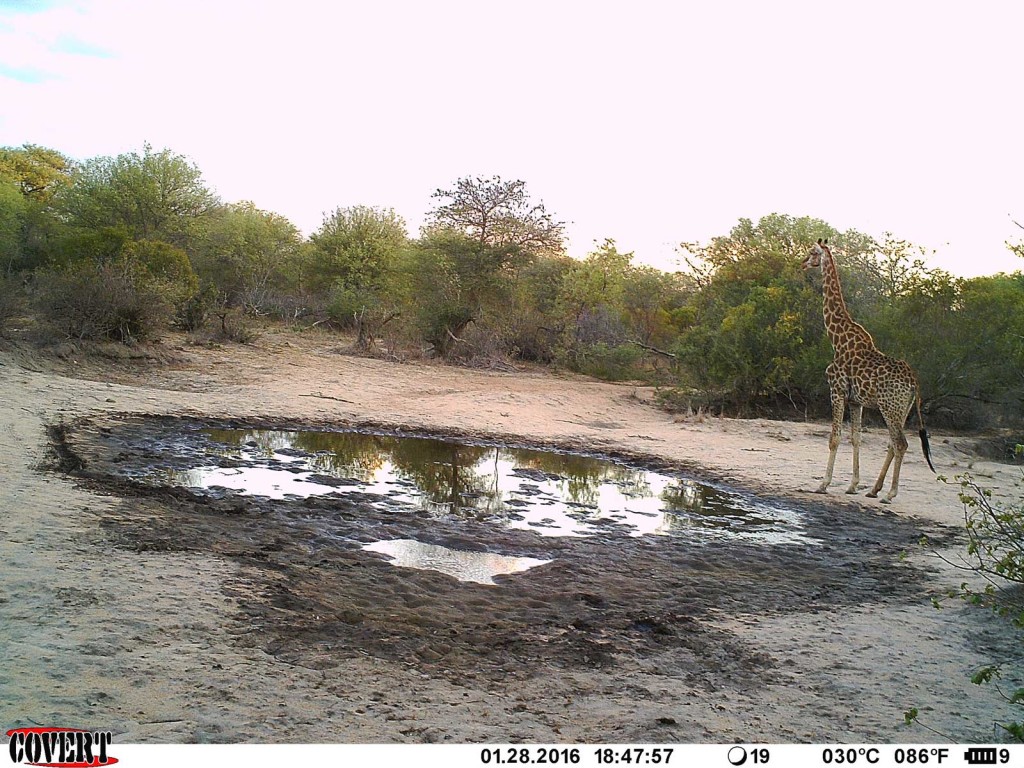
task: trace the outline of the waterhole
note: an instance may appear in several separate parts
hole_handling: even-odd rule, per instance
[[[734,537],[774,544],[807,542],[799,512],[741,492],[600,457],[518,447],[474,444],[443,439],[348,431],[304,431],[202,428],[177,435],[178,445],[163,446],[180,460],[134,472],[122,464],[122,472],[130,472],[146,482],[171,483],[210,493],[237,493],[284,499],[333,494],[358,494],[360,501],[441,516],[453,516],[535,532],[544,536],[588,536],[611,531],[630,536]],[[181,467],[181,456],[187,456],[189,466]]]

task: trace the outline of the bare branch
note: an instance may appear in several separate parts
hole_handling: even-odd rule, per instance
[[[629,340],[630,343],[643,349],[669,358],[673,360],[677,358],[677,355],[640,342],[636,340]]]

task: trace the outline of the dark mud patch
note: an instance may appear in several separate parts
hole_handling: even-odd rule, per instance
[[[85,467],[85,462],[77,452],[70,447],[68,429],[68,425],[62,421],[56,424],[47,426],[46,430],[50,449],[49,454],[44,464],[44,468],[67,474],[80,473]]]
[[[140,553],[186,551],[226,558],[237,564],[237,577],[223,589],[239,608],[233,629],[239,643],[260,648],[284,662],[327,671],[360,654],[400,662],[425,674],[484,686],[549,674],[555,669],[640,668],[675,677],[710,690],[731,686],[751,690],[775,680],[776,661],[715,624],[724,618],[833,610],[837,607],[922,601],[923,570],[899,558],[927,533],[934,541],[944,534],[888,512],[868,512],[860,507],[784,502],[800,509],[807,533],[821,544],[754,544],[740,540],[688,538],[684,535],[633,538],[611,531],[578,538],[547,538],[530,531],[502,528],[487,522],[381,505],[355,494],[276,500],[231,494],[198,494],[184,488],[150,486],[117,473],[127,451],[147,453],[167,467],[186,466],[193,456],[164,454],[153,429],[164,419],[98,423],[84,421],[51,437],[85,462],[68,470],[91,488],[125,498],[116,513],[104,513],[97,524],[113,545]],[[434,571],[393,567],[384,556],[363,550],[366,543],[405,538],[453,549],[552,560],[521,574],[495,577],[495,585],[464,583]]]

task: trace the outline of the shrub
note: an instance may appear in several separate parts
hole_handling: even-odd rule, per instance
[[[106,264],[85,263],[63,269],[40,274],[35,302],[38,310],[45,320],[67,338],[97,340],[108,339],[128,343],[153,338],[160,328],[167,325],[173,314],[173,306],[163,282],[152,278],[128,259]]]
[[[175,315],[180,316],[185,306],[198,293],[199,283],[188,256],[184,250],[166,242],[146,240],[132,242],[125,246],[119,259],[137,272],[139,281],[146,282],[154,282],[160,286],[164,295],[174,309]]]
[[[577,348],[572,359],[572,367],[579,372],[595,377],[613,381],[634,378],[639,374],[638,365],[644,354],[639,347],[631,344],[610,345],[603,342],[599,342],[591,345]]]
[[[194,332],[202,330],[207,324],[212,310],[217,302],[216,292],[211,286],[206,286],[178,305],[175,313],[174,324],[176,328],[188,332]]]
[[[466,306],[455,304],[441,304],[432,306],[423,305],[420,309],[419,322],[423,339],[431,345],[435,356],[447,359],[457,355],[459,345],[462,340],[461,335],[469,324],[474,321],[473,314]]]
[[[12,276],[0,276],[0,335],[3,335],[10,320],[20,312],[21,308],[22,293],[19,278]]]
[[[212,312],[220,319],[220,326],[213,336],[219,341],[230,341],[242,344],[251,344],[258,338],[259,334],[252,326],[250,321],[241,309],[228,307],[220,305]]]
[[[514,318],[515,323],[511,329],[510,352],[522,360],[548,364],[552,363],[556,359],[559,334],[557,330],[544,325],[544,318],[535,314],[524,318],[520,317]]]
[[[359,315],[366,310],[368,303],[376,303],[375,298],[371,296],[369,291],[349,287],[338,283],[329,293],[326,311],[331,322],[339,328],[350,329],[355,327]]]

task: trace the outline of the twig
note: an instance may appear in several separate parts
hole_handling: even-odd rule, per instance
[[[308,394],[300,394],[297,396],[308,397],[314,397],[316,398],[333,400],[341,402],[349,403],[353,403],[353,401],[337,397],[325,395],[321,393],[312,393]]]
[[[141,725],[150,725],[165,724],[185,722],[185,720],[181,719],[167,719],[165,720],[143,721],[138,722]]]
[[[451,339],[457,343],[462,343],[475,348],[475,345],[469,342],[464,339],[458,337],[452,332],[448,326],[445,326],[445,330],[447,334]]]

